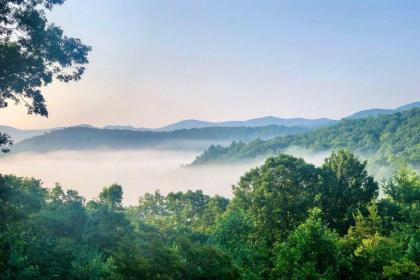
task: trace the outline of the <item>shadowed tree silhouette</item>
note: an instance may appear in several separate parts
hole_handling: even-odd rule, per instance
[[[58,80],[63,82],[76,81],[80,80],[85,70],[84,64],[88,63],[87,55],[91,48],[83,44],[79,39],[66,36],[61,28],[53,24],[49,24],[46,15],[46,11],[51,10],[54,6],[63,4],[65,0],[0,0],[0,108],[6,108],[11,101],[16,104],[23,103],[27,108],[28,114],[34,114],[48,117],[45,101],[40,88]],[[0,133],[0,149],[4,152],[8,151],[12,143],[9,137]]]

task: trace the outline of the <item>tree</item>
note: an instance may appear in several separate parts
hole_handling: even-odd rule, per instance
[[[223,251],[229,254],[238,268],[240,269],[241,279],[262,279],[264,274],[267,274],[266,269],[267,268],[264,261],[267,257],[268,252],[253,241],[253,235],[255,231],[254,225],[251,219],[243,209],[229,209],[223,214],[217,222],[210,239],[211,243],[215,245]]]
[[[383,221],[384,232],[392,236],[404,245],[406,251],[405,258],[416,263],[420,263],[420,210],[420,178],[415,171],[411,170],[406,167],[403,167],[395,173],[394,177],[388,180],[384,185],[384,189],[385,197],[378,202],[378,209]]]
[[[383,218],[378,213],[378,209],[377,204],[371,203],[368,207],[368,215],[364,216],[360,212],[355,215],[355,225],[350,227],[348,234],[342,238],[342,244],[351,263],[349,271],[350,275],[360,275],[358,279],[378,279],[382,278],[389,279],[416,279],[418,278],[402,277],[415,275],[419,270],[416,265],[415,258],[412,253],[417,249],[412,247],[418,246],[418,240],[410,239],[404,231],[404,227],[389,234],[382,228]]]
[[[388,181],[384,186],[384,193],[391,199],[395,202],[408,205],[414,203],[419,202],[420,198],[420,176],[417,175],[415,171],[408,168],[407,166],[404,166],[394,174],[394,178]]]
[[[180,255],[185,259],[186,263],[184,270],[184,275],[180,278],[189,280],[200,279],[225,279],[230,280],[239,279],[239,271],[233,263],[231,258],[223,252],[215,247],[206,245],[202,245],[198,243],[194,243],[188,240],[179,241]]]
[[[277,255],[275,261],[275,266],[272,273],[273,279],[340,279],[340,268],[344,262],[341,253],[341,247],[338,236],[322,224],[320,215],[322,211],[315,209],[311,212],[311,216],[290,235],[287,241],[277,245],[276,251]]]
[[[120,208],[121,206],[123,191],[121,186],[117,184],[114,184],[108,187],[105,187],[99,195],[100,202],[110,207],[111,208]]]
[[[347,151],[340,150],[337,152],[333,152],[330,157],[326,159],[322,169],[322,184],[320,184],[320,206],[324,214],[324,219],[328,226],[335,229],[341,234],[345,234],[350,226],[354,224],[354,214],[358,211],[362,211],[366,212],[366,205],[378,195],[378,186],[373,177],[368,175],[366,168],[367,162],[360,162],[355,155]]]
[[[63,4],[65,0],[9,0],[0,2],[0,108],[6,108],[10,102],[23,103],[27,108],[28,114],[34,114],[44,116],[48,116],[45,100],[41,92],[40,88],[49,84],[56,80],[63,82],[76,81],[80,80],[85,70],[84,64],[88,63],[87,55],[91,48],[83,44],[79,39],[66,36],[61,28],[53,24],[49,24],[46,15],[46,11],[51,10],[54,6]],[[4,134],[0,134],[0,147],[2,151],[6,151],[11,142]]]
[[[195,231],[207,235],[216,220],[225,210],[229,203],[228,199],[216,195],[212,197],[204,194],[201,190],[193,191],[190,190],[186,192],[171,192],[167,195],[162,195],[158,190],[154,193],[147,193],[139,198],[139,204],[136,209],[137,215],[144,221],[155,224],[164,226],[173,225],[188,227]]]
[[[288,235],[307,218],[307,210],[313,207],[315,194],[318,182],[318,172],[315,166],[305,163],[303,159],[299,159],[288,155],[282,154],[276,157],[268,158],[262,166],[253,169],[245,174],[237,185],[233,187],[234,197],[231,204],[231,211],[244,211],[245,217],[244,222],[249,220],[252,232],[250,232],[241,248],[230,248],[242,253],[250,249],[254,250],[248,259],[241,257],[236,261],[244,262],[244,273],[249,280],[254,276],[265,280],[269,275],[273,265],[273,248],[276,243],[286,240]],[[255,267],[259,271],[252,276],[249,272]],[[232,242],[236,239],[231,235]]]
[[[0,151],[4,153],[6,153],[10,151],[10,148],[13,143],[9,135],[0,133]]]
[[[284,240],[291,231],[307,218],[307,210],[313,206],[314,201],[314,197],[318,182],[318,174],[317,169],[313,165],[305,163],[303,159],[299,159],[289,155],[281,154],[280,156],[268,158],[263,165],[248,172],[242,177],[238,185],[234,187],[234,198],[233,202],[234,206],[245,210],[253,220],[256,226],[256,234],[270,248],[277,240]]]
[[[87,201],[74,190],[65,190],[58,184],[52,189],[44,188],[39,180],[0,175],[0,279],[197,279],[419,279],[420,235],[418,218],[418,176],[410,171],[399,171],[386,185],[384,198],[379,201],[371,201],[355,212],[354,223],[343,237],[327,226],[321,209],[311,207],[319,202],[318,189],[320,170],[294,157],[283,155],[270,159],[262,166],[247,173],[236,186],[233,201],[217,196],[209,196],[199,191],[176,192],[163,195],[158,192],[142,196],[138,205],[127,208],[122,205],[122,187],[115,184],[102,190],[98,200]]]
[[[385,279],[394,280],[411,280],[420,279],[420,267],[413,262],[409,261],[405,261],[400,263],[394,262],[389,266],[385,266],[384,269],[383,276]]]

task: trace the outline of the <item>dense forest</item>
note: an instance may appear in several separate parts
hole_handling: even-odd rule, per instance
[[[163,146],[180,148],[175,142],[190,141],[209,141],[214,142],[239,140],[244,141],[248,141],[258,138],[267,139],[282,135],[286,135],[303,133],[309,130],[307,128],[299,127],[273,126],[253,127],[216,127],[185,129],[170,131],[159,132],[155,131],[138,131],[115,129],[102,129],[87,127],[75,127],[53,130],[45,134],[24,140],[14,146],[13,151],[19,152],[23,151],[42,152],[57,150],[79,150],[103,148],[122,149],[132,149],[149,148]]]
[[[379,164],[404,163],[408,163],[414,165],[420,165],[420,107],[409,111],[395,113],[390,115],[380,115],[376,117],[371,117],[359,119],[345,119],[333,126],[316,129],[304,134],[279,137],[268,140],[256,140],[248,143],[234,142],[228,147],[217,146],[215,145],[211,146],[204,153],[197,157],[193,164],[202,164],[214,162],[222,162],[254,159],[260,157],[264,157],[277,154],[289,147],[296,146],[304,148],[314,152],[343,148],[353,151]]]
[[[65,190],[58,184],[51,189],[45,188],[39,180],[8,175],[0,177],[0,279],[420,279],[420,177],[405,166],[381,186],[366,172],[366,162],[360,162],[354,154],[343,150],[331,154],[319,168],[300,159],[284,154],[266,159],[264,164],[247,172],[233,188],[233,199],[206,195],[199,191],[176,192],[163,195],[158,191],[141,196],[135,206],[126,207],[122,205],[123,188],[116,184],[104,188],[97,198],[88,202],[74,190]],[[380,186],[384,192],[383,196],[377,197]]]
[[[420,279],[420,177],[411,167],[420,165],[420,109],[366,118],[362,117],[397,111],[419,105],[414,103],[392,110],[375,109],[359,112],[337,123],[328,119],[317,120],[264,118],[249,120],[239,124],[307,124],[303,127],[270,126],[258,127],[210,127],[160,132],[78,127],[55,130],[13,145],[13,139],[4,131],[0,132],[0,152],[70,150],[105,148],[124,149],[161,147],[184,141],[234,142],[228,147],[212,146],[195,160],[194,164],[243,160],[268,157],[262,165],[246,172],[232,188],[232,197],[210,196],[199,190],[163,194],[158,191],[141,195],[136,205],[123,205],[123,187],[115,184],[103,188],[96,198],[88,201],[76,191],[59,185],[45,187],[41,180],[0,174],[0,280],[101,279],[201,280],[232,279],[258,280],[279,279],[364,279]],[[208,28],[212,21],[194,21],[210,11],[212,15],[247,15],[236,26],[252,26],[246,30],[256,35],[259,30],[244,19],[260,15],[259,26],[270,26],[272,36],[263,28],[264,36],[259,39],[282,38],[282,44],[293,48],[272,48],[291,59],[292,64],[268,51],[266,55],[275,63],[282,60],[284,69],[318,61],[307,56],[308,47],[299,50],[308,37],[314,47],[318,42],[323,52],[309,50],[317,54],[332,54],[331,66],[341,70],[344,60],[334,60],[334,54],[342,54],[343,48],[358,50],[357,54],[345,53],[358,71],[358,58],[362,58],[360,66],[374,64],[378,68],[389,69],[377,63],[383,57],[399,62],[402,57],[389,55],[398,49],[394,44],[391,49],[382,48],[368,64],[372,52],[366,53],[360,47],[372,30],[389,30],[382,24],[390,21],[375,14],[357,19],[357,23],[369,27],[359,40],[340,26],[348,20],[341,16],[366,13],[346,4],[343,10],[325,6],[303,10],[298,15],[322,13],[322,29],[314,25],[316,16],[304,21],[295,19],[293,10],[283,10],[294,21],[291,26],[286,20],[280,24],[272,19],[283,18],[273,6],[267,14],[258,6],[244,11],[236,4],[232,10],[207,9],[205,14],[190,7],[161,6],[155,11],[148,3],[137,17],[147,20],[135,21],[126,12],[143,9],[130,2],[121,6],[103,5],[83,6],[83,13],[74,14],[74,33],[80,25],[88,41],[99,42],[93,29],[84,27],[94,22],[109,35],[110,43],[94,58],[118,62],[101,68],[104,72],[92,72],[99,80],[88,80],[87,93],[94,94],[107,86],[106,95],[94,95],[89,99],[104,98],[109,102],[92,104],[101,109],[94,118],[99,118],[102,112],[117,114],[129,108],[122,103],[116,106],[112,102],[129,100],[137,111],[156,104],[149,95],[135,98],[123,87],[118,87],[119,96],[107,93],[113,85],[123,85],[132,77],[148,81],[154,81],[153,73],[160,68],[159,59],[173,58],[156,81],[177,85],[177,79],[165,79],[174,71],[193,85],[199,85],[200,70],[206,70],[206,88],[209,81],[218,85],[218,75],[213,76],[210,66],[221,62],[226,73],[250,66],[230,43],[220,56],[211,41],[223,48],[224,40],[207,40],[215,34],[220,39],[234,30],[236,42],[255,42],[255,36],[249,40],[221,21],[216,24],[224,33]],[[0,109],[19,104],[25,106],[27,113],[47,117],[49,113],[43,88],[53,83],[79,81],[84,74],[91,48],[77,38],[68,36],[57,24],[49,21],[53,7],[62,5],[66,0],[0,0]],[[314,152],[336,150],[318,167],[282,152],[294,145]],[[182,28],[182,34],[206,35],[198,46],[210,45],[208,55],[191,47],[202,38],[185,36],[192,61],[172,41],[178,36],[158,19]],[[382,164],[393,164],[401,168],[391,177],[379,183],[367,170],[367,162],[360,160],[356,153]],[[133,54],[147,64],[153,62],[152,72],[124,67],[124,53]],[[69,118],[60,108],[70,108],[72,115],[79,113],[77,104],[93,105],[80,97],[79,104],[60,96],[55,112]],[[416,18],[402,14],[404,7],[387,10],[381,5],[379,14],[393,15],[393,26],[406,27],[399,18]],[[330,44],[326,49],[316,37],[325,31],[346,45]],[[188,120],[165,127],[170,130],[193,125],[207,126],[215,123]],[[342,72],[367,85],[372,83],[362,71],[360,77],[351,72]],[[85,14],[101,14],[86,24],[80,18]],[[332,85],[329,67],[327,80],[322,79],[322,66],[319,85]],[[144,31],[158,36],[146,36],[146,45],[139,48]],[[241,100],[254,101],[245,91],[239,91]],[[273,75],[268,71],[261,74],[265,83]],[[170,14],[189,15],[179,22]],[[253,44],[249,57],[255,58],[257,44]],[[115,7],[108,16],[102,6]],[[154,41],[164,34],[168,35],[155,46]],[[264,41],[264,50],[270,51],[270,41]],[[238,122],[221,122],[225,126],[238,125]],[[298,32],[289,32],[288,27],[298,26]],[[376,41],[377,45],[386,46],[389,41]],[[375,77],[375,83],[391,73]],[[399,85],[397,79],[384,86]],[[404,36],[393,41],[409,42]],[[117,46],[130,46],[128,53]],[[300,80],[291,79],[290,89]],[[312,130],[307,129],[332,124],[335,125]],[[57,166],[51,166],[51,172],[59,172]],[[151,18],[150,31],[144,28]],[[174,67],[179,58],[183,67]],[[184,102],[175,95],[170,100]],[[164,100],[160,89],[157,100]],[[415,49],[400,49],[406,54]],[[336,30],[345,35],[341,41]],[[166,110],[153,109],[157,115]],[[299,41],[299,34],[304,35],[305,41]],[[221,103],[234,99],[223,97]],[[410,15],[416,12],[410,4]],[[134,42],[120,39],[137,38]],[[196,72],[193,61],[199,62]],[[248,107],[240,102],[234,106]],[[77,1],[80,6],[89,1]],[[244,83],[241,87],[258,83]],[[333,29],[328,24],[336,21]],[[111,44],[117,38],[120,44]],[[137,65],[133,59],[128,65]],[[200,92],[199,99],[207,97]],[[69,12],[78,10],[67,7]]]

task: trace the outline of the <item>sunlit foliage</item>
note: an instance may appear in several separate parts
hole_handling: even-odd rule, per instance
[[[262,165],[247,172],[234,187],[232,200],[218,196],[209,196],[199,191],[178,192],[163,194],[158,191],[141,196],[137,205],[127,207],[122,204],[123,188],[117,184],[105,187],[95,200],[87,201],[74,190],[66,190],[58,184],[50,189],[44,188],[39,180],[12,176],[0,176],[0,279],[306,279],[419,279],[420,249],[419,209],[420,205],[420,177],[407,167],[403,167],[390,179],[382,184],[384,195],[377,198],[378,184],[366,171],[366,165],[350,152],[339,150],[326,159],[323,166],[317,168],[301,159],[286,155],[270,158]]]

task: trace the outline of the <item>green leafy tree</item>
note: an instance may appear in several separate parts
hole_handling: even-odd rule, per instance
[[[390,232],[383,228],[383,217],[379,213],[377,204],[373,203],[368,206],[368,214],[363,216],[360,211],[355,218],[355,225],[349,229],[349,233],[341,240],[351,264],[349,267],[350,275],[357,279],[378,279],[382,278],[389,279],[405,279],[397,277],[405,275],[411,276],[416,274],[418,269],[413,257],[416,253],[412,254],[409,252],[416,252],[418,241],[412,231],[399,222],[395,222],[395,228]]]
[[[238,185],[233,188],[234,195],[233,204],[240,209],[244,209],[252,219],[256,230],[255,235],[260,239],[269,247],[273,246],[277,241],[286,239],[288,234],[307,218],[307,210],[313,206],[315,193],[318,183],[318,174],[317,170],[313,165],[305,163],[303,159],[299,159],[292,156],[282,154],[277,157],[272,157],[266,160],[263,165],[248,172],[242,177]]]
[[[322,169],[322,184],[320,184],[320,198],[319,202],[322,210],[325,221],[329,227],[333,228],[341,234],[345,234],[350,226],[354,224],[354,215],[359,211],[366,212],[366,205],[378,195],[378,186],[373,177],[368,175],[366,168],[367,162],[360,162],[355,155],[347,151],[340,150],[337,152],[333,152],[330,157],[326,159]]]
[[[112,208],[121,208],[122,199],[123,193],[122,187],[118,184],[114,184],[110,186],[103,189],[103,191],[99,194],[99,198],[100,202]]]
[[[226,253],[213,246],[205,245],[186,239],[178,240],[179,251],[181,256],[185,261],[184,272],[180,279],[232,279],[239,279],[240,274],[238,269],[234,264],[231,258]]]
[[[0,279],[193,279],[419,279],[420,248],[418,175],[405,167],[384,183],[384,196],[379,200],[370,200],[364,191],[374,186],[364,171],[363,165],[347,152],[339,152],[328,158],[322,168],[317,168],[299,159],[284,155],[269,159],[261,166],[246,173],[235,188],[232,201],[222,197],[206,195],[200,191],[175,192],[164,196],[158,192],[142,195],[137,206],[124,207],[122,203],[123,191],[121,186],[115,184],[103,189],[97,200],[87,201],[74,190],[65,190],[58,184],[51,189],[44,188],[39,180],[12,176],[0,176]],[[328,194],[335,203],[343,201],[340,197],[353,197],[354,201],[349,204],[353,214],[353,221],[346,234],[337,234],[337,225],[330,221],[348,221],[340,205],[334,216],[333,202],[326,203]],[[335,188],[342,190],[346,195],[329,192]],[[328,212],[328,216],[315,206],[322,205]],[[333,183],[326,191],[324,183]]]
[[[9,102],[22,103],[26,106],[29,114],[35,114],[43,116],[48,116],[45,100],[41,92],[40,88],[49,84],[56,80],[66,82],[80,80],[85,70],[84,64],[88,63],[87,55],[91,48],[83,44],[79,39],[66,36],[61,28],[53,24],[48,23],[46,11],[51,10],[54,6],[63,4],[64,0],[9,0],[0,2],[0,109],[8,106]],[[10,139],[5,134],[0,134],[0,149],[6,152],[11,143]]]
[[[388,181],[388,183],[384,185],[384,193],[389,196],[390,199],[397,203],[408,204],[415,203],[420,200],[420,178],[415,171],[410,169],[406,166],[404,166],[399,170],[397,171],[392,179]]]
[[[269,257],[267,251],[263,248],[259,246],[254,237],[255,229],[254,223],[243,209],[229,209],[221,217],[216,224],[215,228],[210,238],[211,242],[223,251],[230,255],[240,271],[241,279],[245,279],[249,280],[254,279],[262,279],[265,273],[267,275],[267,269],[265,261]]]
[[[409,261],[412,261],[418,264],[420,263],[420,202],[420,177],[412,170],[406,167],[403,167],[395,173],[394,177],[387,181],[384,185],[384,189],[385,197],[378,202],[378,209],[382,219],[382,224],[384,229],[384,233],[391,235],[394,239],[403,244],[405,250],[405,254],[404,258]]]
[[[158,191],[152,194],[148,193],[139,198],[139,204],[137,207],[137,215],[144,221],[150,222],[161,225],[174,225],[187,227],[197,232],[207,235],[217,219],[225,210],[229,203],[228,199],[218,196],[211,197],[205,194],[200,190],[194,192],[190,190],[186,192],[172,192],[165,196]]]
[[[345,263],[341,251],[341,247],[338,236],[324,225],[321,221],[321,213],[319,209],[314,209],[308,219],[291,233],[286,242],[279,243],[276,248],[276,252],[275,265],[271,275],[273,279],[342,279],[340,276],[341,266]]]
[[[405,261],[400,263],[394,262],[392,262],[391,265],[387,266],[384,267],[384,271],[383,276],[384,279],[395,280],[411,280],[420,279],[420,266],[413,262],[409,261]]]
[[[35,279],[39,276],[39,269],[35,266],[29,263],[27,258],[23,252],[25,244],[22,234],[25,230],[25,225],[30,221],[29,217],[42,209],[45,205],[45,199],[47,195],[47,191],[42,188],[39,180],[31,179],[26,179],[13,176],[4,176],[0,175],[0,279],[26,279],[30,278]]]
[[[353,275],[361,275],[361,279],[380,279],[383,273],[383,267],[391,264],[393,260],[400,259],[403,252],[400,244],[391,238],[376,234],[368,238],[362,239],[362,241],[354,252],[356,259],[358,265],[353,267]]]

